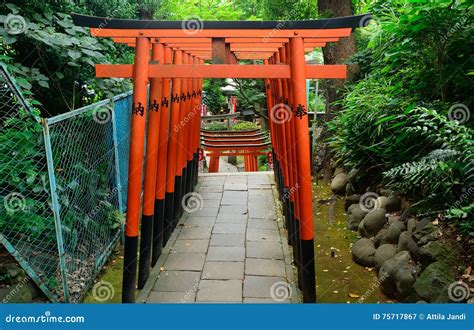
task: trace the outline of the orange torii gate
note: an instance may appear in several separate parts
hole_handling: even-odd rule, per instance
[[[368,23],[371,15],[363,15],[329,19],[296,21],[157,21],[113,19],[72,14],[74,24],[89,28],[94,37],[106,37],[135,48],[135,64],[112,65],[108,64],[96,64],[96,76],[100,78],[116,77],[133,79],[133,100],[130,149],[122,302],[135,302],[138,239],[141,218],[141,231],[138,288],[142,288],[149,275],[150,266],[155,264],[182,212],[182,202],[197,182],[198,160],[200,145],[200,123],[202,83],[204,78],[233,78],[264,79],[270,122],[270,132],[276,181],[283,204],[289,244],[293,246],[294,259],[298,270],[298,283],[303,292],[303,302],[316,302],[311,180],[306,90],[306,79],[346,78],[346,65],[306,65],[305,52],[349,36],[353,30]],[[143,193],[143,205],[141,204],[143,160],[145,155],[145,175]],[[260,64],[243,64],[241,60],[260,60]],[[149,129],[145,132],[147,114]],[[150,87],[149,99],[147,93],[148,83]],[[147,141],[145,153],[145,133]]]
[[[211,131],[201,130],[201,136],[203,149],[209,151],[210,162],[209,165],[209,172],[212,173],[218,172],[219,168],[219,160],[221,156],[244,156],[244,168],[246,172],[254,171],[258,171],[258,165],[257,156],[268,154],[265,152],[268,148],[271,142],[267,142],[267,135],[257,129],[252,130],[242,131]]]

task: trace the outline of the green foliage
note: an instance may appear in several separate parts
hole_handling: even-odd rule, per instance
[[[419,200],[415,205],[422,209],[428,210],[434,206],[442,210],[449,209],[462,194],[463,189],[474,186],[474,139],[473,130],[469,129],[463,125],[449,119],[433,110],[422,108],[417,108],[408,113],[408,124],[400,133],[406,133],[414,139],[427,142],[430,151],[426,154],[422,154],[418,157],[414,157],[414,160],[392,168],[384,173],[389,185],[409,196],[415,197]],[[468,198],[460,204],[471,203]]]
[[[236,94],[238,102],[237,108],[240,110],[253,110],[257,112],[262,108],[266,107],[266,95],[264,92],[264,85],[262,80],[238,79],[234,79],[234,84],[237,88],[236,90]]]
[[[254,123],[252,122],[242,121],[235,124],[231,127],[231,130],[236,131],[244,131],[256,129],[259,127]]]
[[[45,167],[46,159],[43,146],[41,125],[28,113],[21,107],[17,116],[6,119],[2,124],[2,129],[0,133],[0,159],[4,160],[0,164],[0,187],[2,191],[9,191],[18,194],[23,199],[21,208],[15,209],[0,207],[0,231],[7,232],[29,233],[28,239],[43,238],[47,241],[52,241],[54,237],[54,221],[50,210],[49,191],[49,180]],[[33,116],[38,116],[40,112],[34,111]]]
[[[232,1],[199,0],[185,0],[181,1],[163,0],[155,13],[155,18],[173,20],[182,20],[186,19],[191,20],[235,20],[244,19],[244,13],[239,4]]]
[[[104,83],[94,81],[94,67],[96,63],[113,62],[120,58],[118,50],[109,40],[100,40],[91,36],[87,29],[74,26],[69,13],[76,11],[80,12],[91,13],[88,8],[76,6],[72,3],[63,1],[42,3],[23,0],[16,5],[9,3],[0,5],[0,10],[3,15],[0,19],[2,23],[13,15],[24,20],[26,29],[23,33],[13,34],[1,23],[0,30],[2,44],[0,51],[0,59],[7,64],[9,69],[18,79],[18,83],[27,95],[34,94],[36,100],[43,104],[44,116],[65,112],[95,101],[103,95],[100,87]],[[129,89],[129,84],[121,82],[112,90],[113,85],[108,83],[109,92],[115,94]],[[92,1],[91,6],[96,9],[100,7],[99,1]],[[102,2],[103,13],[108,13]],[[113,14],[118,14],[119,10],[115,10]],[[122,8],[129,12],[130,8]],[[121,51],[126,48],[118,47]]]
[[[472,55],[472,10],[469,6],[469,1],[405,1],[397,0],[383,1],[357,1],[357,11],[374,13],[374,21],[367,28],[359,29],[357,36],[359,52],[352,60],[361,66],[361,79],[347,89],[341,103],[342,109],[328,125],[335,134],[330,142],[339,163],[356,170],[361,175],[369,176],[373,185],[384,183],[414,200],[414,209],[420,212],[446,212],[446,218],[458,224],[465,234],[473,233],[472,198],[463,193],[474,185],[472,120],[462,123],[453,120],[448,110],[454,104],[462,103],[467,109],[472,109],[472,83],[468,77],[474,65]]]
[[[348,92],[342,101],[343,109],[329,126],[336,133],[332,138],[331,145],[335,150],[337,158],[344,166],[373,171],[378,176],[385,169],[395,164],[399,164],[411,160],[414,153],[424,147],[422,141],[413,140],[406,134],[397,134],[407,121],[406,113],[411,108],[407,102],[396,97],[399,85],[383,79],[377,79],[373,77],[368,77],[356,85],[352,91]]]
[[[213,114],[219,114],[221,109],[226,109],[226,99],[221,89],[222,87],[226,86],[225,79],[206,79],[204,81],[203,88],[204,92],[203,101],[207,106],[207,111]]]
[[[205,125],[205,129],[213,131],[226,130],[228,129],[228,127],[227,123],[222,122],[218,122],[214,121],[216,122],[210,122]]]

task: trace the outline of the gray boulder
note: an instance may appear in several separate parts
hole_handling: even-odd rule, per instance
[[[419,225],[413,234],[414,239],[417,241],[419,246],[421,246],[427,244],[428,242],[437,240],[440,234],[440,229],[435,225],[431,223],[429,223],[420,228],[419,229]]]
[[[361,238],[361,239],[354,243],[352,247],[352,252],[353,260],[357,263],[363,266],[369,267],[373,267],[375,264],[374,255],[375,257],[375,247],[373,241],[369,239],[365,238]]]
[[[393,244],[397,244],[400,236],[402,232],[406,231],[406,227],[404,223],[400,221],[396,221],[394,222],[393,222],[389,225],[385,239],[388,242]]]
[[[358,228],[358,232],[360,236],[365,238],[369,238],[371,237],[366,231],[364,227],[363,221],[362,220],[359,224]]]
[[[397,253],[397,249],[396,245],[390,244],[383,244],[378,247],[375,252],[374,258],[375,264],[376,267],[379,268],[383,265],[385,261],[394,257]]]
[[[416,229],[417,224],[417,220],[414,218],[409,218],[407,221],[407,231],[412,232]]]
[[[331,183],[331,190],[336,194],[345,194],[346,186],[349,180],[349,176],[345,173],[338,173],[333,179]]]
[[[442,261],[449,265],[455,265],[457,257],[457,254],[453,248],[448,245],[437,240],[438,241],[433,241],[429,242],[425,245],[419,248],[419,258],[422,265],[426,266],[434,262],[438,261]]]
[[[389,196],[388,195],[385,205],[385,209],[386,207],[387,212],[391,213],[392,212],[396,212],[400,211],[401,207],[401,201],[399,197],[393,194]]]
[[[25,285],[16,284],[9,287],[4,288],[0,288],[0,301],[7,303],[32,303],[32,295],[28,287]]]
[[[420,297],[426,301],[438,303],[446,303],[450,301],[448,293],[448,286],[455,281],[455,276],[453,267],[445,264],[445,263],[437,261],[429,265],[420,275],[414,285],[415,290]]]
[[[6,284],[10,285],[19,283],[25,279],[26,275],[25,271],[21,268],[16,263],[8,262],[4,264],[0,264],[0,277]]]
[[[379,281],[381,284],[382,292],[389,296],[397,296],[398,292],[396,277],[397,269],[401,268],[405,265],[408,265],[411,259],[410,255],[407,251],[403,251],[398,253],[392,258],[385,261],[382,266],[379,270]]]
[[[397,215],[388,215],[387,217],[387,221],[389,225],[395,222],[400,221],[400,219],[401,217]]]
[[[372,237],[376,236],[379,231],[383,228],[386,222],[385,219],[385,209],[377,209],[370,211],[363,219],[361,223],[362,223],[364,228],[364,231],[367,233],[368,237]]]
[[[332,175],[337,176],[339,174],[344,172],[344,168],[342,167],[336,167],[334,171],[334,174]]]
[[[349,181],[346,186],[346,196],[348,196],[355,195],[356,193],[356,192],[353,186]]]
[[[417,269],[414,265],[406,263],[407,264],[402,264],[394,270],[393,276],[395,284],[396,290],[396,296],[398,300],[406,302],[413,302],[419,299],[419,297],[410,297],[409,301],[406,300],[412,295],[414,290],[413,288],[417,278]]]
[[[367,213],[360,208],[359,204],[354,204],[349,207],[347,216],[346,217],[346,224],[348,229],[353,230],[357,230],[359,225],[359,224]]]
[[[431,218],[426,217],[426,218],[421,219],[417,224],[416,228],[414,229],[419,230],[420,230],[424,228],[427,225],[431,223]]]
[[[349,211],[349,209],[352,205],[357,204],[357,205],[359,204],[361,195],[357,194],[354,194],[346,196],[344,203],[344,207],[346,211]]]
[[[388,231],[388,228],[382,228],[377,234],[374,238],[374,243],[376,247],[380,247],[378,246],[388,243],[386,240],[386,236]]]
[[[416,260],[418,260],[418,246],[414,240],[413,240],[411,232],[405,231],[400,234],[398,242],[397,251],[399,252],[404,251],[408,251],[412,257]]]

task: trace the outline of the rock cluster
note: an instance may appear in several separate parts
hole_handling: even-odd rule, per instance
[[[386,196],[371,193],[374,197],[372,209],[368,209],[361,200],[367,191],[355,190],[349,175],[340,172],[334,177],[331,187],[335,194],[346,194],[345,208],[347,212],[346,225],[348,229],[358,232],[361,238],[352,245],[353,260],[364,267],[377,267],[382,290],[386,295],[404,302],[449,302],[448,288],[455,280],[455,265],[457,258],[455,250],[445,243],[440,241],[441,233],[437,223],[430,218],[424,218],[419,220],[408,212],[401,212],[404,204],[398,195],[390,191],[385,191]]]
[[[31,279],[27,276],[25,272],[17,263],[10,261],[4,263],[0,263],[0,287],[0,303],[29,303],[40,296],[42,296],[41,292]]]

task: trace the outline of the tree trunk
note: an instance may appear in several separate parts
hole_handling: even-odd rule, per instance
[[[324,64],[344,64],[356,51],[356,47],[355,38],[353,34],[347,38],[342,38],[337,42],[328,44],[323,50]],[[353,15],[352,0],[318,0],[318,10],[320,15],[324,17],[340,17]],[[326,89],[325,89],[327,104],[326,111],[331,118],[334,111],[339,110],[339,107],[334,105],[333,103],[341,98],[341,91],[344,85],[344,79],[331,79],[326,82]],[[348,80],[353,80],[355,76],[359,73],[359,68],[357,64],[350,64],[348,67]]]
[[[337,42],[328,44],[323,50],[324,64],[344,64],[350,57],[356,53],[356,48],[355,37],[352,35],[347,38],[342,38]],[[322,176],[325,181],[332,177],[331,154],[326,142],[327,138],[331,135],[324,126],[315,147],[313,170],[317,173]],[[327,79],[323,83],[326,101],[326,114],[322,120],[325,122],[329,121],[334,117],[334,113],[340,110],[340,106],[333,104],[341,98],[345,80],[343,79]],[[318,11],[321,16],[333,18],[353,15],[352,0],[318,0]],[[355,64],[348,64],[348,80],[353,80],[359,74],[359,66]]]

